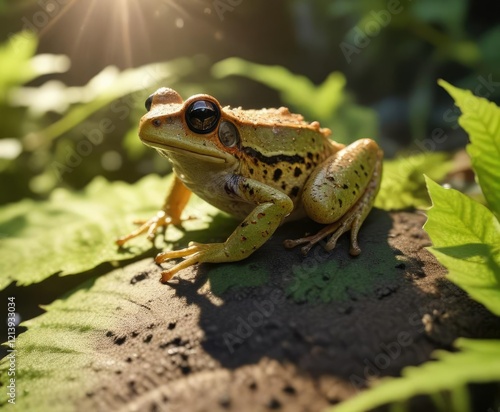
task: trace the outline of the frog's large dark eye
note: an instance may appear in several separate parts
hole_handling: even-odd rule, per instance
[[[222,121],[220,125],[218,131],[218,135],[219,139],[223,145],[227,147],[231,147],[238,146],[240,141],[240,136],[236,126],[232,123],[226,121]]]
[[[213,131],[216,127],[220,117],[220,112],[218,106],[214,103],[208,100],[199,100],[194,102],[187,108],[185,116],[186,117],[186,121],[189,127],[194,133],[205,134]]]
[[[145,102],[145,106],[148,112],[150,111],[154,95],[155,94],[151,94],[146,100]]]

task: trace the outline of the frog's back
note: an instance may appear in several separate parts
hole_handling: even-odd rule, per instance
[[[282,107],[278,109],[244,110],[225,108],[226,113],[237,126],[240,133],[241,142],[240,151],[235,155],[239,158],[240,168],[239,173],[247,177],[255,179],[276,188],[285,193],[297,204],[301,194],[304,183],[311,172],[329,156],[343,147],[329,139],[330,129],[322,128],[318,122],[306,123],[301,115],[290,113],[287,108]]]

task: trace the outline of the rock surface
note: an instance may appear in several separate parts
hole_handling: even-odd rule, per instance
[[[318,245],[304,258],[298,249],[287,250],[281,245],[284,239],[298,237],[313,229],[307,221],[286,225],[262,248],[245,261],[221,265],[203,265],[182,271],[168,286],[159,283],[160,268],[150,258],[128,266],[119,277],[134,287],[144,288],[144,302],[138,303],[136,313],[103,334],[97,345],[104,366],[96,364],[93,373],[98,374],[100,385],[78,402],[82,410],[193,411],[318,411],[354,395],[372,380],[384,376],[397,376],[405,366],[419,364],[429,359],[433,350],[440,348],[449,349],[456,337],[499,337],[500,323],[480,305],[472,301],[458,288],[445,279],[445,271],[425,248],[431,244],[422,227],[426,216],[416,213],[388,213],[374,209],[360,232],[361,256],[353,258],[348,255],[348,239],[344,235],[334,251],[327,253]],[[233,272],[247,277],[244,287],[238,278],[231,279]]]

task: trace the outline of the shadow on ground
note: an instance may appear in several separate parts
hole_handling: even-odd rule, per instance
[[[266,245],[245,261],[218,265],[204,265],[181,272],[180,277],[166,285],[158,284],[160,270],[149,259],[126,268],[124,275],[133,287],[140,286],[152,292],[127,319],[119,322],[99,341],[96,349],[101,356],[119,367],[111,374],[103,374],[98,387],[79,404],[93,409],[168,410],[212,411],[223,410],[251,411],[278,410],[294,411],[319,410],[353,395],[372,379],[389,375],[397,376],[404,366],[419,364],[429,359],[432,351],[438,348],[448,349],[456,337],[500,337],[500,322],[444,278],[445,271],[425,249],[430,243],[422,228],[425,216],[413,213],[387,213],[376,209],[370,215],[360,233],[361,256],[353,258],[348,255],[348,238],[343,237],[334,251],[327,253],[319,245],[305,257],[297,250],[285,250],[282,245],[283,239],[299,237],[316,229],[307,221],[285,225]]]

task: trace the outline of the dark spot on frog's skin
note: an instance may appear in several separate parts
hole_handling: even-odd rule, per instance
[[[344,189],[348,189],[350,187],[346,184],[345,184],[341,187]]]
[[[290,194],[290,196],[295,197],[297,196],[299,192],[299,188],[298,186],[294,186],[291,191]]]
[[[254,189],[253,188],[249,190],[249,193],[252,197],[254,194]]]
[[[313,159],[313,154],[310,152],[307,153],[307,158],[311,160]]]
[[[264,169],[263,172],[264,175],[267,175],[268,174],[268,170],[266,169]]]
[[[364,172],[364,176],[367,177],[368,176],[367,172]]]
[[[359,172],[356,170],[354,171],[357,176],[359,177]]]
[[[261,218],[265,217],[265,213],[259,213],[257,216],[258,219],[263,219]]]
[[[356,183],[355,184],[356,189],[360,190],[359,189],[359,185],[360,184]]]
[[[363,170],[364,172],[365,169],[363,165],[360,165],[362,171]]]
[[[302,171],[299,167],[295,167],[294,173],[294,177],[298,177],[299,176],[302,174]]]
[[[342,208],[342,200],[340,199],[338,199],[339,207]]]
[[[241,239],[241,241],[245,241],[248,239],[244,236],[242,236]]]
[[[306,169],[308,170],[312,167],[312,163],[308,162],[306,164]]]
[[[327,180],[333,182],[335,182],[335,180],[334,176],[329,175],[329,176],[326,177]]]
[[[287,186],[285,182],[284,183],[283,181],[281,186],[282,190],[286,190],[286,188]]]
[[[245,222],[245,221],[241,223],[240,226],[240,227],[244,228],[244,227],[248,226],[248,222]]]
[[[279,168],[275,170],[273,176],[273,181],[277,182],[279,180],[282,175],[282,170]]]
[[[255,169],[251,168],[250,167],[249,172],[252,176],[254,174],[254,170]]]

